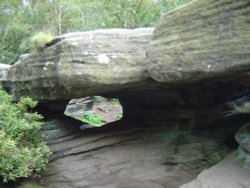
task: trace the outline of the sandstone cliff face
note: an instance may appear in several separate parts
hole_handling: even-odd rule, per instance
[[[199,174],[197,178],[189,183],[180,186],[180,188],[209,188],[207,187],[216,188],[224,188],[222,187],[231,188],[246,188],[250,187],[249,174],[249,173],[248,169],[244,168],[242,168],[240,163],[236,160],[237,156],[235,153],[231,153],[233,154],[228,155],[225,159],[214,166],[210,168],[205,170],[200,174]]]
[[[153,28],[143,28],[141,29],[130,30],[122,29],[100,30],[95,31],[74,33],[70,33],[60,36],[52,41],[51,46],[39,52],[30,54],[11,67],[8,76],[6,86],[12,94],[18,98],[23,95],[27,95],[38,100],[56,100],[69,99],[97,94],[115,90],[137,84],[147,79],[146,72],[145,49],[153,31]]]
[[[168,83],[185,82],[191,82],[206,78],[229,75],[235,73],[248,71],[250,67],[250,36],[249,32],[250,28],[250,5],[248,0],[241,0],[237,1],[231,0],[194,0],[189,4],[164,16],[156,27],[154,33],[153,37],[149,45],[149,49],[147,57],[149,65],[149,72],[151,77],[160,82]]]
[[[53,153],[49,169],[44,176],[45,187],[50,188],[85,188],[99,187],[102,188],[157,188],[171,187],[175,188],[194,179],[201,170],[209,167],[221,159],[226,152],[226,148],[215,138],[207,138],[205,143],[203,136],[198,136],[191,132],[176,131],[174,127],[171,131],[169,126],[160,126],[139,128],[135,126],[132,128],[103,131],[93,130],[82,132],[76,130],[74,134],[64,136],[59,138],[47,140]]]
[[[105,187],[109,188],[148,187],[167,187],[176,188],[192,180],[200,173],[197,179],[182,187],[203,188],[208,186],[227,187],[222,183],[230,177],[230,185],[241,185],[248,187],[249,183],[246,172],[237,162],[235,155],[204,172],[200,171],[206,168],[211,167],[239,144],[245,156],[243,160],[249,160],[249,126],[236,131],[242,126],[249,122],[249,115],[231,114],[235,103],[241,103],[249,100],[250,92],[249,81],[250,55],[250,23],[249,16],[250,4],[249,0],[194,0],[189,4],[164,16],[156,27],[152,38],[153,28],[129,30],[119,29],[103,30],[65,34],[56,38],[42,51],[31,54],[23,58],[16,64],[11,67],[3,81],[4,86],[14,95],[16,100],[22,96],[29,96],[40,101],[42,106],[40,112],[44,113],[47,121],[44,125],[42,135],[54,153],[47,173],[44,178],[47,187]],[[88,130],[80,130],[82,123],[59,117],[63,113],[67,100],[100,94],[112,98],[119,98],[123,106],[124,118],[120,121],[111,124],[106,127]],[[59,103],[64,103],[63,109],[58,110]],[[243,179],[234,174],[239,172]],[[234,140],[235,132],[238,144]],[[219,176],[213,177],[213,172]],[[221,174],[222,180],[218,180]],[[224,173],[233,170],[228,174]]]
[[[165,15],[160,21],[153,32],[153,28],[145,28],[132,30],[122,29],[111,29],[86,32],[69,33],[58,37],[41,52],[31,54],[21,59],[18,63],[11,67],[5,85],[8,89],[17,99],[24,94],[38,100],[62,100],[82,97],[110,92],[134,86],[139,87],[143,84],[149,87],[148,80],[154,79],[153,85],[159,85],[159,82],[166,84],[193,83],[205,79],[219,77],[230,77],[234,75],[235,82],[246,83],[249,74],[238,74],[248,72],[250,67],[250,39],[249,1],[245,0],[236,1],[230,0],[195,0],[187,5]]]

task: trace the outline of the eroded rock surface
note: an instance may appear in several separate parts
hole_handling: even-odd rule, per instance
[[[250,5],[248,0],[195,0],[187,5],[171,12],[165,15],[155,29],[153,37],[149,45],[149,49],[147,57],[149,64],[149,72],[152,78],[160,82],[168,83],[185,82],[193,82],[201,79],[219,76],[223,76],[241,72],[245,72],[249,70],[250,66],[250,35],[248,31],[250,30]]]
[[[193,83],[205,79],[213,79],[219,77],[224,81],[226,76],[239,83],[246,83],[249,77],[250,61],[250,37],[249,2],[245,0],[236,1],[232,0],[195,0],[190,3],[165,15],[156,27],[152,38],[153,28],[143,28],[131,30],[125,29],[111,29],[70,33],[59,36],[52,41],[44,50],[30,54],[22,58],[10,69],[7,79],[4,85],[17,100],[20,96],[26,95],[38,100],[49,101],[73,99],[102,94],[128,88],[145,88],[171,84],[175,85],[181,83]]]
[[[49,188],[110,188],[161,188],[165,187],[176,188],[181,185],[192,180],[201,170],[210,166],[221,160],[227,149],[213,138],[205,137],[201,137],[194,134],[180,131],[175,131],[176,128],[164,126],[154,128],[150,127],[146,128],[138,128],[108,131],[100,131],[82,132],[78,138],[50,145],[53,155],[47,173],[44,177],[45,186]]]
[[[249,152],[250,152],[250,124],[248,124],[240,128],[237,132],[235,136],[236,141],[238,142],[240,146]]]
[[[232,110],[229,104],[234,103],[250,93],[248,87],[216,81],[211,81],[184,86],[181,88],[150,88],[147,90],[139,90],[135,92],[132,90],[126,90],[115,93],[109,93],[111,98],[115,96],[119,98],[124,107],[124,117],[121,121],[115,122],[109,126],[84,130],[80,130],[81,122],[76,126],[69,122],[67,126],[78,127],[74,131],[54,139],[48,142],[53,153],[48,171],[44,178],[45,187],[51,188],[64,187],[80,188],[105,187],[109,188],[160,187],[165,187],[176,188],[194,179],[203,170],[213,165],[221,160],[226,152],[230,150],[229,146],[234,140],[234,135],[236,131],[240,126],[244,125],[247,118],[238,114],[227,117],[225,112]],[[45,108],[47,113],[49,114],[49,108]],[[230,146],[235,150],[237,146]],[[48,122],[61,122],[53,120]]]
[[[249,169],[245,168],[239,160],[237,160],[237,156],[236,153],[231,153],[233,154],[228,155],[225,159],[214,166],[206,170],[202,171],[202,173],[194,180],[193,181],[182,186],[179,188],[209,188],[207,187],[216,188],[246,188],[250,187],[250,178],[249,180],[250,173]]]
[[[75,122],[70,119],[66,117],[62,117],[64,118],[45,119],[45,121],[43,124],[41,132],[42,139],[47,143],[50,144],[52,144],[56,142],[60,142],[67,141],[67,140],[75,138],[79,129],[79,123],[77,122]]]
[[[196,0],[185,6],[166,15],[156,28],[153,39],[148,47],[153,28],[131,30],[115,29],[66,34],[58,37],[42,51],[25,56],[16,64],[11,67],[4,85],[8,90],[17,99],[22,96],[30,96],[35,99],[45,102],[58,101],[102,94],[113,97],[118,97],[124,106],[124,119],[122,123],[116,122],[120,127],[116,129],[102,129],[80,130],[80,124],[55,120],[51,121],[44,125],[42,134],[53,152],[48,172],[43,178],[46,188],[144,188],[162,187],[175,188],[194,179],[203,169],[208,168],[220,160],[228,150],[228,144],[235,150],[235,144],[232,140],[236,131],[249,117],[223,113],[233,111],[228,104],[250,95],[250,87],[230,83],[233,79],[238,83],[248,80],[250,64],[249,8],[250,4],[248,0],[235,1],[231,0]],[[202,173],[197,179],[183,187],[199,188],[214,187],[228,187],[223,184],[230,178],[229,185],[236,186],[249,187],[246,172],[235,163],[235,154],[221,163]],[[145,50],[149,47],[148,54],[145,58]],[[242,139],[239,143],[245,148]],[[238,172],[242,177],[234,176]],[[66,125],[75,127],[69,129]]]
[[[146,46],[150,39],[154,28],[142,28],[133,30],[123,29],[111,29],[71,33],[66,34],[54,39],[51,44],[48,44],[46,49],[35,53],[30,54],[22,59],[10,68],[8,75],[8,80],[5,86],[17,99],[21,96],[29,96],[38,100],[58,100],[78,98],[84,97],[128,87],[139,83],[145,81],[148,77],[146,73],[146,67],[145,54]]]
[[[238,154],[238,157],[241,161],[244,167],[248,168],[250,174],[250,124],[246,124],[238,130],[235,136],[236,141],[239,143],[239,146],[237,154]]]
[[[4,81],[6,81],[7,77],[8,70],[10,69],[11,65],[1,64],[0,65],[0,83]]]

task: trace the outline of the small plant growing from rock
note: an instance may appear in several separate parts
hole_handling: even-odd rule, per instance
[[[101,116],[97,114],[92,111],[88,111],[84,112],[84,113],[82,121],[87,123],[91,125],[98,126],[102,126],[104,124],[102,116]]]
[[[40,32],[36,34],[32,37],[31,36],[31,41],[33,45],[34,45],[36,49],[40,50],[40,51],[44,49],[48,43],[52,42],[53,37],[52,35],[41,32]]]

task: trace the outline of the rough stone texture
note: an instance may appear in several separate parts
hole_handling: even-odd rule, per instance
[[[55,118],[51,119],[46,119],[42,126],[41,133],[42,139],[48,143],[49,144],[53,143],[59,140],[62,141],[74,138],[77,134],[77,132],[79,129],[79,123],[77,122],[75,122],[70,119],[66,117],[62,118],[56,119]]]
[[[214,76],[224,76],[247,72],[250,68],[249,59],[250,46],[249,27],[249,0],[243,0],[235,1],[231,0],[197,0],[187,5],[166,15],[156,29],[154,37],[149,46],[148,62],[145,58],[145,51],[153,29],[122,30],[118,29],[66,34],[57,38],[42,51],[28,55],[22,59],[10,69],[5,87],[18,99],[20,96],[27,95],[39,100],[52,101],[70,99],[103,93],[107,96],[118,97],[124,106],[124,118],[123,122],[117,122],[107,128],[93,129],[81,131],[79,123],[72,129],[68,129],[67,125],[74,126],[73,124],[58,120],[54,120],[44,125],[42,132],[43,137],[47,142],[54,153],[47,173],[44,177],[45,188],[130,188],[153,188],[161,187],[176,188],[192,180],[201,171],[219,161],[227,148],[227,144],[231,144],[233,136],[237,128],[249,120],[238,114],[227,116],[226,112],[232,110],[229,105],[245,96],[250,96],[250,91],[249,87],[228,83],[226,78],[218,79]],[[203,176],[199,176],[194,185],[200,186],[213,185],[217,182],[220,187],[229,178],[233,186],[238,177],[233,178],[229,171],[245,175],[231,159],[217,169],[216,165],[208,171],[211,179],[205,176],[204,184],[199,184]],[[147,70],[154,79],[163,84],[147,80],[149,76]],[[243,182],[242,187],[249,187],[248,183],[239,178],[239,182]],[[53,111],[54,115],[59,111]]]
[[[149,50],[147,54],[149,65],[148,69],[151,77],[160,82],[170,83],[183,82],[193,82],[205,78],[228,75],[236,73],[249,71],[250,65],[250,15],[250,4],[249,0],[195,0],[187,5],[171,12],[165,15],[155,29],[152,40],[149,45]]]
[[[241,160],[243,165],[248,169],[250,173],[250,124],[248,123],[239,129],[236,133],[235,138],[236,140],[239,144],[238,152],[237,152],[239,160],[240,158]]]
[[[47,44],[47,48],[41,51],[28,55],[11,67],[8,76],[8,82],[4,85],[17,99],[21,96],[26,95],[38,100],[56,100],[78,98],[116,90],[120,88],[125,88],[139,83],[143,81],[147,78],[146,70],[145,51],[146,46],[151,37],[154,28],[142,28],[133,30],[123,29],[115,29],[99,30],[87,32],[83,32],[69,33],[58,37],[53,40],[51,44]]]
[[[241,162],[241,165],[248,169],[250,175],[250,152],[243,148],[244,147],[239,146],[237,152],[237,160],[238,158]]]
[[[244,100],[246,96],[250,96],[250,91],[248,87],[235,84],[231,84],[218,81],[208,80],[205,82],[201,82],[190,85],[184,85],[177,87],[170,87],[150,88],[143,90],[136,90],[132,89],[109,94],[104,96],[112,98],[116,97],[120,99],[122,106],[123,104],[124,119],[128,119],[132,122],[146,122],[152,125],[157,124],[177,123],[188,129],[199,128],[201,131],[207,127],[215,127],[219,129],[226,125],[228,130],[234,128],[233,134],[243,125],[247,122],[246,121],[242,122],[248,118],[243,115],[237,114],[230,116],[227,115],[232,111],[233,107],[232,104],[237,103]]]
[[[7,77],[8,70],[10,69],[11,65],[1,64],[0,65],[0,83],[4,81],[6,81]]]
[[[210,166],[221,160],[227,149],[215,138],[198,136],[190,132],[176,131],[176,127],[160,126],[152,127],[110,130],[96,130],[84,131],[76,138],[62,142],[60,141],[50,145],[53,155],[47,172],[43,178],[44,186],[48,188],[148,188],[176,188],[181,185],[192,180],[201,170]]]
[[[237,132],[235,136],[236,141],[238,142],[240,146],[249,152],[250,152],[250,124],[248,124],[240,128]]]
[[[191,182],[181,186],[180,188],[233,188],[249,188],[250,186],[250,178],[249,180],[250,173],[249,169],[244,168],[240,162],[236,160],[237,157],[235,153],[233,153],[228,156],[225,159],[209,169],[202,171],[202,172],[196,179]]]
[[[176,188],[192,180],[203,170],[221,160],[224,151],[227,150],[226,140],[232,133],[232,139],[237,127],[241,126],[244,118],[240,117],[234,120],[232,116],[224,118],[223,109],[227,109],[227,103],[232,103],[235,99],[240,100],[241,97],[249,94],[249,90],[246,86],[241,86],[220,82],[207,82],[184,87],[177,89],[161,88],[155,89],[143,90],[136,92],[127,90],[122,92],[112,93],[112,96],[118,96],[124,105],[124,119],[122,120],[123,126],[117,122],[105,129],[96,128],[82,131],[73,138],[66,141],[56,140],[50,147],[54,153],[52,157],[48,172],[44,177],[45,188],[57,188],[61,187],[70,188],[151,188],[163,187]],[[222,118],[218,121],[215,121],[216,118]]]
[[[57,139],[50,143],[50,148],[54,153],[52,157],[47,174],[43,177],[44,183],[46,188],[58,188],[60,187],[71,188],[154,188],[160,187],[176,188],[192,180],[203,170],[220,161],[224,153],[228,148],[227,144],[232,144],[236,130],[241,126],[246,124],[245,120],[249,122],[249,118],[243,116],[238,114],[230,116],[225,116],[227,111],[232,110],[230,104],[244,100],[244,97],[249,95],[250,91],[248,87],[211,80],[204,82],[198,83],[191,85],[185,85],[179,88],[162,87],[158,88],[151,88],[135,91],[133,88],[115,93],[105,94],[111,97],[118,97],[121,101],[124,107],[124,117],[122,121],[116,122],[113,125],[73,132],[72,137],[68,136]]]
[[[68,116],[76,119],[88,124],[87,126],[89,127],[89,125],[94,125],[91,127],[97,127],[105,125],[109,123],[117,121],[121,119],[123,115],[123,112],[122,107],[118,99],[105,98],[100,96],[92,96],[94,97],[89,97],[77,99],[72,99],[68,104],[65,110],[64,114]],[[80,127],[85,129],[86,125],[85,124]]]

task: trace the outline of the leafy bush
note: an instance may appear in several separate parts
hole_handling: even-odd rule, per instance
[[[41,49],[45,47],[47,43],[50,43],[51,42],[53,38],[52,35],[43,33],[44,32],[40,32],[36,34],[31,38],[31,41],[34,45],[36,48]]]
[[[29,98],[22,98],[19,103],[13,104],[11,101],[11,97],[0,87],[0,177],[2,178],[3,182],[7,182],[11,180],[16,180],[17,178],[30,176],[35,173],[38,173],[45,170],[50,152],[48,148],[41,140],[39,131],[42,123],[38,121],[42,119],[42,116],[36,113],[31,113],[27,112],[28,108],[33,108],[38,103]]]

